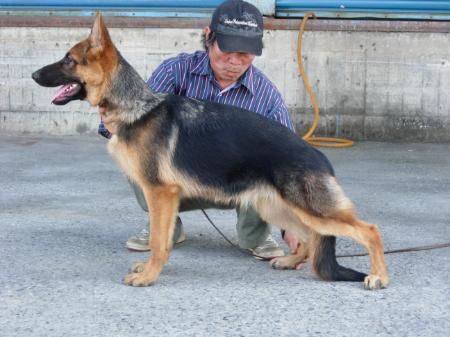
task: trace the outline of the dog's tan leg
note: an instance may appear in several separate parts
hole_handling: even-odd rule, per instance
[[[370,274],[366,277],[364,281],[366,289],[378,289],[387,287],[388,283],[388,275],[384,257],[384,249],[382,239],[377,225],[368,223],[361,220],[356,217],[347,220],[355,229],[355,239],[363,245],[365,246],[369,254],[371,265],[371,269]]]
[[[265,221],[287,231],[296,236],[301,244],[300,245],[295,254],[275,258],[270,261],[271,266],[275,269],[296,269],[301,262],[305,262],[308,257],[309,245],[309,238],[311,230],[300,222],[297,216],[291,212],[290,206],[279,197],[277,193],[273,193],[272,198],[268,198],[266,193],[262,198],[257,199],[253,206]]]
[[[377,289],[387,287],[389,280],[384,258],[383,245],[380,233],[376,225],[367,223],[357,218],[352,210],[348,210],[338,211],[334,214],[323,218],[315,216],[301,209],[297,208],[293,211],[298,215],[302,222],[322,235],[346,236],[355,240],[364,246],[368,250],[371,266],[371,271],[364,281],[366,289]]]
[[[153,284],[159,276],[169,256],[170,251],[172,247],[172,238],[176,216],[179,204],[179,187],[175,186],[160,186],[156,187],[152,187],[142,188],[149,208],[150,225],[150,247],[151,249],[149,261],[133,265],[134,271],[126,276],[124,280],[124,284],[135,286],[147,286]]]

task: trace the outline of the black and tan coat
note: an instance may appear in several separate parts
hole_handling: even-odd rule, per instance
[[[150,260],[134,265],[132,273],[126,276],[124,283],[135,286],[147,286],[156,281],[169,257],[176,214],[181,198],[200,198],[223,204],[248,204],[255,208],[264,220],[297,235],[302,244],[297,254],[276,259],[271,263],[278,268],[290,268],[307,257],[311,260],[317,275],[327,280],[364,281],[366,289],[385,288],[389,282],[384,260],[382,239],[376,225],[366,223],[358,218],[353,205],[337,182],[331,165],[323,154],[310,146],[289,130],[277,123],[253,113],[233,107],[171,95],[154,94],[114,47],[102,18],[98,13],[90,37],[71,48],[63,60],[36,71],[32,77],[43,86],[64,85],[55,98],[54,104],[64,104],[74,99],[85,99],[93,106],[105,106],[117,130],[108,145],[109,151],[125,173],[141,187],[147,200],[151,225]],[[338,265],[335,255],[335,236],[350,237],[366,247],[370,257],[371,268],[369,276]]]

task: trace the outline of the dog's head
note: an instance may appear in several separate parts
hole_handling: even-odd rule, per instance
[[[116,69],[118,64],[118,53],[110,37],[102,17],[98,12],[89,37],[72,47],[60,61],[46,66],[36,71],[32,74],[32,78],[41,86],[50,87],[62,86],[56,93],[52,100],[52,104],[63,105],[73,100],[88,100],[92,106],[96,106],[100,104],[104,96],[110,80]]]

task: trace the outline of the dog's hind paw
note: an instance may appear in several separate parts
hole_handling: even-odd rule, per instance
[[[275,258],[270,261],[272,268],[279,270],[296,269],[300,269],[303,267],[305,260],[301,259],[294,255],[288,255],[290,256],[279,257]]]
[[[364,280],[364,288],[367,290],[374,290],[387,288],[388,282],[387,280],[383,281],[380,276],[371,274],[371,275],[366,276]]]

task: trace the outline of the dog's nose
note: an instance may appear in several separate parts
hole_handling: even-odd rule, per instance
[[[39,70],[34,72],[33,71],[32,76],[33,80],[38,81],[40,77],[40,72]]]

